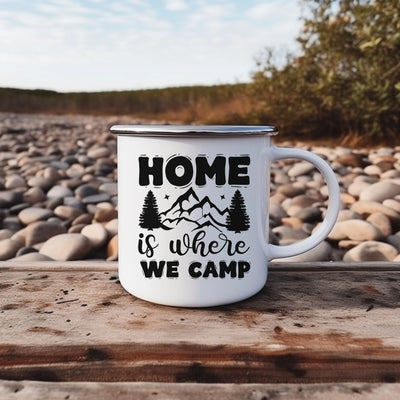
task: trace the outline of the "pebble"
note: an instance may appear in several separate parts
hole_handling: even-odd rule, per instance
[[[72,196],[74,196],[74,194],[70,188],[60,185],[54,185],[47,193],[47,197],[50,198],[62,198]]]
[[[109,235],[109,237],[111,237],[115,236],[118,232],[118,219],[116,218],[110,221],[105,224],[105,227]]]
[[[9,239],[4,239],[0,241],[0,261],[8,260],[9,259],[14,257],[19,249],[23,246],[22,245],[21,241],[8,238]]]
[[[87,224],[79,223],[81,224],[77,224],[70,226],[70,228],[68,229],[68,233],[80,233],[82,230],[86,225]]]
[[[14,232],[8,229],[1,229],[0,232],[0,241],[6,239],[10,238],[14,233]]]
[[[99,190],[97,188],[90,185],[81,185],[75,189],[75,195],[81,200],[86,197],[99,194]]]
[[[90,158],[94,158],[96,159],[106,157],[106,158],[110,156],[110,150],[106,147],[95,147],[89,149],[87,155]]]
[[[47,197],[45,193],[42,188],[36,187],[32,187],[25,191],[23,195],[23,201],[28,203],[33,204],[39,203],[45,200],[46,200]]]
[[[53,236],[61,234],[67,231],[64,225],[56,223],[44,221],[40,221],[28,225],[25,231],[25,242],[26,246],[31,246],[38,243],[44,242]]]
[[[85,236],[79,233],[66,233],[64,234],[56,235],[47,240],[40,249],[39,253],[58,261],[67,261],[80,260],[85,258],[91,250],[92,248],[90,240]]]
[[[359,201],[350,206],[352,210],[362,215],[370,215],[377,212],[381,213],[385,215],[392,221],[400,221],[400,214],[391,208],[377,202]]]
[[[15,232],[20,230],[23,229],[23,225],[20,222],[18,217],[16,216],[7,216],[9,217],[5,217],[2,222],[2,227],[3,229],[7,229]]]
[[[394,234],[396,235],[389,235],[387,238],[387,242],[393,246],[400,252],[400,235],[398,234]]]
[[[23,200],[23,196],[21,192],[8,190],[3,190],[5,191],[0,191],[0,208],[6,209],[7,208],[22,202]]]
[[[305,193],[306,189],[303,185],[297,185],[293,183],[286,183],[288,184],[279,185],[277,189],[277,193],[284,195],[286,197],[291,198]]]
[[[35,252],[37,252],[38,251],[34,248],[30,246],[24,246],[20,248],[19,249],[16,254],[16,257],[30,253]]]
[[[102,224],[98,223],[92,223],[94,224],[86,225],[81,231],[82,235],[86,236],[90,241],[92,247],[96,249],[100,248],[106,244],[108,237],[108,233],[106,229]]]
[[[104,202],[106,202],[110,200],[110,196],[106,193],[99,193],[101,194],[96,194],[88,196],[83,198],[82,201],[85,204],[94,204]]]
[[[91,223],[93,219],[93,215],[87,213],[83,213],[75,218],[72,222],[71,224],[72,226],[81,224],[86,225]]]
[[[347,154],[345,154],[339,155],[336,159],[336,161],[341,165],[351,167],[365,167],[367,163],[363,160],[363,155],[359,154],[351,153]]]
[[[354,219],[362,219],[362,215],[361,215],[353,210],[348,209],[344,209],[339,211],[339,214],[336,222],[343,221]]]
[[[382,242],[378,241],[368,241],[361,243],[356,246],[348,251],[344,254],[343,261],[348,262],[354,262],[377,261],[392,261],[398,254],[398,250],[393,246],[387,243]]]
[[[297,212],[294,216],[304,222],[316,222],[321,220],[322,213],[320,209],[316,207],[305,207],[307,208],[303,208]]]
[[[400,213],[400,201],[392,199],[385,199],[382,204],[386,207],[388,207],[399,213]]]
[[[10,261],[29,262],[36,262],[55,261],[52,258],[40,253],[36,252],[30,252],[32,253],[27,253],[10,259]]]
[[[114,235],[116,236],[112,237],[107,246],[107,253],[106,251],[108,261],[116,260],[118,257],[118,235]]]
[[[31,178],[27,182],[30,187],[39,187],[43,189],[43,190],[47,190],[52,186],[52,182],[50,179],[36,176]]]
[[[111,196],[116,196],[117,194],[117,183],[115,182],[108,182],[104,183],[99,186],[99,190],[108,194]]]
[[[289,169],[288,174],[289,177],[298,177],[304,175],[306,175],[315,169],[314,165],[310,163],[305,161],[301,161],[296,163]]]
[[[368,222],[363,220],[358,219],[341,221],[337,222],[332,230],[328,236],[329,239],[333,240],[338,241],[346,239],[354,240],[358,241],[377,240],[382,237],[382,233],[375,226]]]
[[[66,220],[70,219],[74,220],[75,219],[83,213],[80,209],[72,206],[62,205],[55,207],[54,214],[62,219]]]
[[[5,188],[7,189],[24,188],[26,187],[26,183],[24,179],[21,176],[17,175],[10,175],[12,176],[8,176],[5,181]]]
[[[392,234],[392,226],[389,218],[384,214],[378,212],[372,214],[368,217],[366,221],[370,223],[378,229],[381,233],[383,237],[387,237]]]
[[[118,217],[118,212],[113,207],[111,208],[100,208],[95,212],[94,217],[93,219],[98,222],[107,222],[114,219]]]
[[[50,210],[45,208],[33,207],[29,207],[24,209],[18,214],[18,218],[21,223],[25,225],[28,225],[34,222],[42,220],[45,220],[53,216],[53,212]]]
[[[385,180],[372,184],[365,188],[360,192],[359,199],[363,201],[381,202],[387,199],[393,198],[400,193],[400,185],[398,185],[389,180]]]

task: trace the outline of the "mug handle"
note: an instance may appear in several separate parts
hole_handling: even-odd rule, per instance
[[[332,229],[337,219],[341,204],[339,186],[335,174],[329,165],[320,157],[308,151],[292,148],[281,148],[274,146],[263,149],[262,153],[263,159],[268,158],[269,163],[280,159],[293,158],[300,159],[312,163],[321,173],[327,185],[329,197],[327,213],[322,223],[315,233],[302,241],[292,244],[283,246],[266,243],[265,236],[260,223],[260,237],[264,252],[268,260],[278,258],[294,256],[305,252],[313,248],[325,239]]]

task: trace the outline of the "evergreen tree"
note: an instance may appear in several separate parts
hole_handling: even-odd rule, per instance
[[[161,222],[160,215],[158,211],[158,207],[156,199],[152,191],[150,190],[145,197],[142,212],[139,218],[139,226],[143,228],[147,228],[148,230],[152,230],[161,227]]]
[[[245,231],[249,229],[250,225],[249,217],[246,211],[245,203],[242,195],[240,191],[237,189],[232,198],[231,203],[226,220],[227,228],[230,231],[235,231],[235,233],[239,233]]]

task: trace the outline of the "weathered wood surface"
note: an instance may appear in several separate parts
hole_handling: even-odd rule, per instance
[[[101,398],[107,399],[130,400],[184,400],[188,399],[205,400],[271,400],[351,400],[355,399],[370,400],[399,400],[400,384],[358,383],[318,384],[245,384],[240,385],[234,384],[201,384],[183,383],[179,384],[163,383],[134,383],[130,382],[118,383],[104,383],[86,382],[82,383],[70,382],[53,383],[28,381],[0,381],[0,400],[19,400],[23,399],[36,400],[50,399],[55,400],[97,400]]]
[[[371,263],[365,270],[359,265],[334,264],[327,263],[299,265],[276,264],[271,266],[269,280],[262,292],[250,299],[233,305],[206,309],[186,309],[159,306],[139,300],[124,291],[118,281],[116,263],[57,263],[29,265],[2,263],[0,270],[0,380],[64,381],[122,381],[244,383],[380,382],[400,382],[400,265],[392,263]]]

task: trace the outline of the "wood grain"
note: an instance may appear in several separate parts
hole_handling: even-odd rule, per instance
[[[100,382],[125,381],[235,383],[389,382],[400,382],[400,268],[393,264],[377,263],[366,270],[354,266],[348,269],[325,263],[307,265],[303,268],[279,264],[272,265],[269,280],[262,292],[250,299],[233,305],[204,309],[188,309],[159,306],[142,301],[125,292],[119,283],[115,263],[93,263],[17,265],[3,263],[0,272],[0,379],[44,381],[96,381]]]
[[[400,384],[354,383],[318,384],[247,384],[240,385],[234,384],[203,384],[183,383],[179,384],[163,383],[136,383],[128,382],[120,383],[64,382],[56,383],[25,381],[0,381],[0,399],[9,400],[20,400],[24,399],[39,400],[50,398],[54,400],[93,400],[118,398],[118,400],[180,400],[192,398],[198,400],[240,400],[244,399],[255,400],[353,400],[358,398],[364,400],[398,400],[400,391]]]

